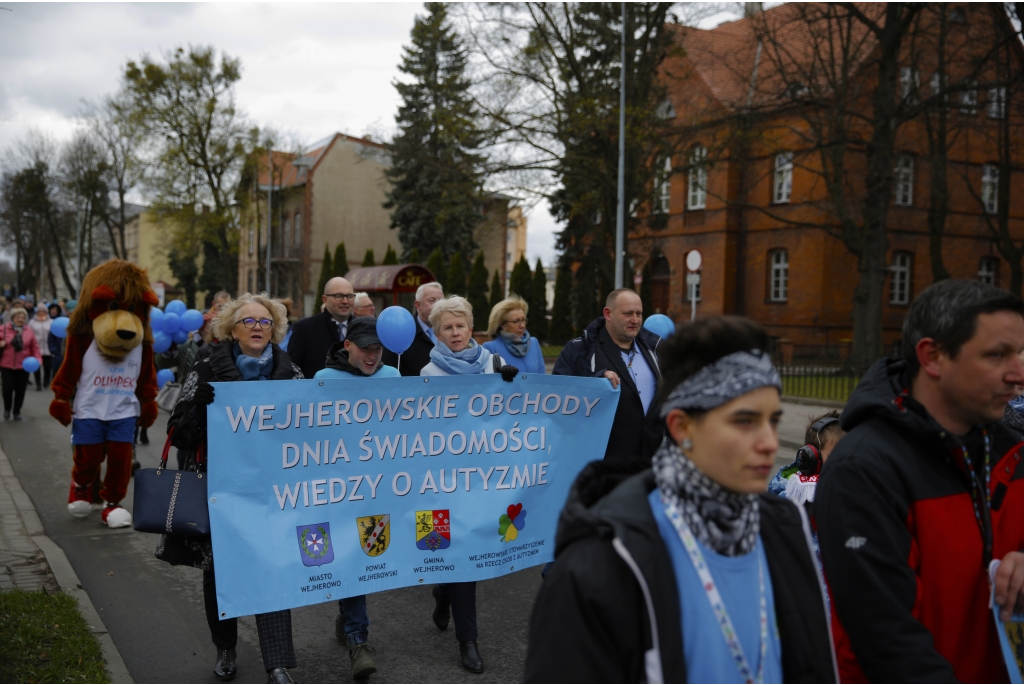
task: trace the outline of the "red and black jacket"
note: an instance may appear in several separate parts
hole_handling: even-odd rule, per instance
[[[1009,682],[988,602],[987,558],[1001,558],[1008,552],[1024,549],[1024,476],[1020,440],[999,423],[976,427],[966,436],[949,435],[909,393],[904,361],[881,360],[870,369],[843,412],[842,427],[848,432],[828,459],[818,485],[814,507],[824,568],[832,600],[833,624],[842,682]],[[980,490],[973,490],[963,455],[965,448],[976,465],[982,462],[986,433],[991,445],[990,523],[984,520],[987,503]],[[975,499],[979,505],[983,524],[975,514]],[[986,551],[986,538],[991,539],[991,552]]]

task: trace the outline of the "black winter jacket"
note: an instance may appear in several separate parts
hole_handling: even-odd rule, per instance
[[[341,341],[337,323],[326,309],[324,312],[305,318],[293,324],[287,353],[292,361],[299,367],[306,378],[313,378],[316,372],[324,368],[329,350],[333,344]],[[350,314],[349,324],[353,318]]]
[[[652,457],[664,438],[664,426],[660,416],[660,403],[656,396],[652,401],[645,416],[643,405],[632,377],[622,360],[620,350],[607,332],[605,319],[601,317],[596,319],[586,328],[581,337],[569,341],[562,350],[551,374],[584,377],[602,377],[606,371],[614,371],[620,378],[620,395],[604,458],[608,460],[638,462],[645,468],[649,466]],[[661,337],[642,328],[635,340],[654,375],[660,390],[661,376],[657,353]]]
[[[556,559],[540,590],[531,616],[525,682],[687,682],[677,584],[669,552],[661,538],[647,498],[656,485],[651,469],[628,477],[628,466],[605,461],[588,465],[574,483],[559,522],[556,543]],[[766,493],[760,497],[761,531],[773,587],[785,682],[838,682],[827,615],[811,544],[809,522],[801,507]]]

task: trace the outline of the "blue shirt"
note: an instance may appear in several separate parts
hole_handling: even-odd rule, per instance
[[[627,367],[627,371],[631,374],[640,397],[645,416],[657,391],[657,384],[655,376],[648,364],[645,356],[635,341],[630,351],[620,351],[623,362]],[[629,361],[632,355],[632,362]]]
[[[658,490],[654,489],[648,499],[661,536],[666,544],[673,564],[680,601],[684,654],[689,682],[710,683],[742,683],[740,672],[731,655],[701,582],[676,530],[665,513]],[[760,661],[760,607],[758,562],[763,565],[768,618],[768,641],[764,671],[764,683],[782,683],[781,650],[774,607],[772,584],[762,541],[760,535],[752,553],[736,557],[720,555],[697,542],[728,612],[751,671],[756,675]]]
[[[347,378],[351,379],[372,378],[391,378],[400,377],[400,373],[396,368],[382,364],[372,376],[358,376],[349,372],[331,368],[323,368],[314,375],[313,379],[328,379]]]
[[[505,363],[517,367],[521,373],[546,374],[546,369],[539,342],[535,338],[531,338],[526,356],[520,357],[515,356],[502,339],[499,337],[483,344],[485,349],[502,357]]]

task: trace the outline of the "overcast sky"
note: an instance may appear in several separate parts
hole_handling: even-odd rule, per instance
[[[78,124],[74,116],[83,99],[96,100],[118,88],[120,70],[127,60],[148,52],[154,56],[180,45],[208,44],[242,60],[243,76],[237,87],[237,104],[256,124],[275,128],[308,143],[336,131],[355,134],[392,129],[399,99],[392,84],[416,14],[424,12],[420,3],[326,4],[183,4],[15,3],[0,0],[0,6],[14,11],[0,11],[0,154],[33,127],[60,141],[70,138]],[[529,212],[528,258],[550,264],[554,257],[553,234],[557,229],[544,204]]]

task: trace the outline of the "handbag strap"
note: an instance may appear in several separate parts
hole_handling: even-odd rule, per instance
[[[166,469],[168,460],[169,452],[172,445],[172,436],[175,428],[172,426],[168,433],[163,449],[160,464],[160,469]],[[203,448],[201,444],[196,451],[196,463],[200,465],[203,461]]]

